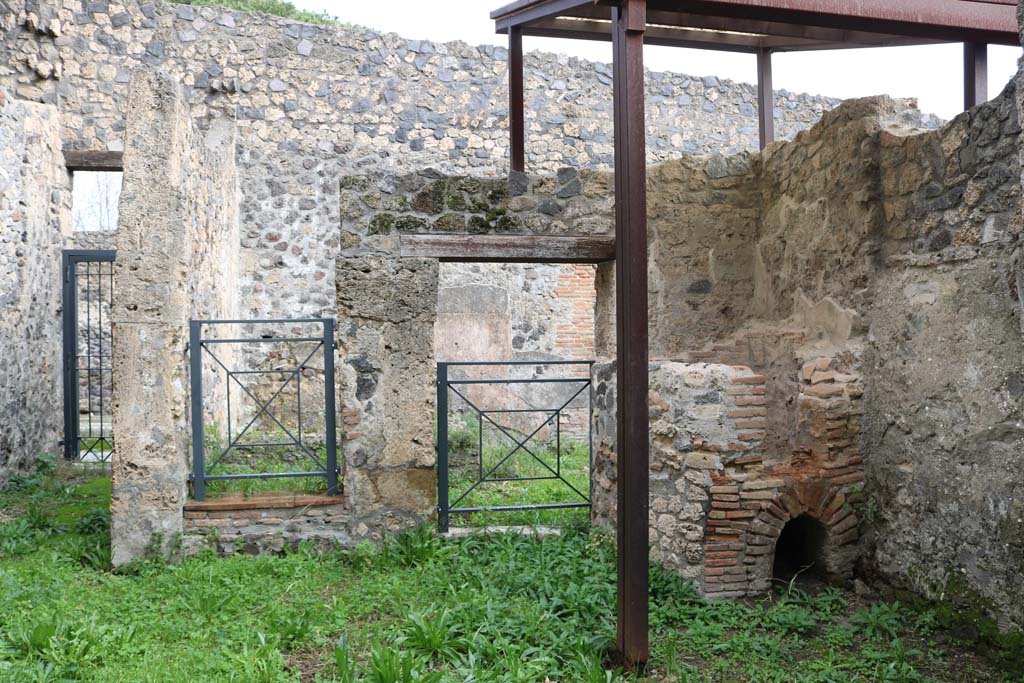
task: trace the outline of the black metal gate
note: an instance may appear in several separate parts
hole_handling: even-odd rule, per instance
[[[205,500],[209,482],[223,482],[247,480],[325,478],[327,495],[338,493],[340,470],[337,463],[335,399],[334,338],[334,319],[309,319],[245,320],[191,320],[190,325],[190,363],[193,472],[190,477],[195,500]],[[323,417],[322,446],[313,446],[304,437],[303,376],[314,371],[311,363],[322,351],[323,401],[316,417]],[[226,434],[215,444],[210,444],[206,417],[209,398],[204,388],[204,361],[209,367],[208,380],[220,375],[225,405]],[[292,345],[298,354],[293,364],[276,353],[259,354],[252,351],[267,345]],[[266,454],[280,451],[285,455],[275,470],[253,454]],[[275,378],[273,387],[263,396],[250,384],[260,378]],[[285,396],[294,399],[294,421],[289,421],[278,408],[285,408]],[[232,456],[242,453],[250,462],[242,467],[229,468]],[[242,355],[240,368],[221,349],[233,348]],[[263,328],[261,333],[235,333],[240,326],[246,329]],[[271,431],[259,430],[260,419],[271,425]],[[249,415],[239,409],[241,402],[249,402]],[[282,331],[295,326],[300,330],[294,334]],[[303,463],[308,469],[299,471],[297,463]],[[226,336],[219,336],[216,330],[227,331]],[[316,334],[304,331],[316,327]],[[214,450],[208,460],[207,449]],[[232,407],[233,390],[236,398]]]
[[[437,390],[438,524],[441,532],[448,532],[451,514],[582,508],[591,507],[592,489],[591,371],[594,361],[520,361],[516,362],[443,362],[437,364]],[[517,501],[493,503],[484,488],[492,484],[500,485],[513,482],[558,482],[561,500],[537,502]],[[459,441],[476,441],[468,450],[475,462],[462,463],[457,481],[453,482],[453,434],[461,435]],[[571,440],[571,448],[585,455],[585,464],[576,463],[576,482],[565,467],[566,450]],[[451,416],[460,414],[475,422],[476,434],[472,428],[452,432]],[[572,369],[585,369],[586,376],[543,376],[549,367],[572,374]],[[487,388],[519,387],[516,393],[505,396],[487,394]],[[548,390],[527,394],[522,387],[565,387],[562,392]],[[566,428],[566,415],[570,411],[580,414],[570,430]],[[503,368],[509,376],[495,378],[485,376]],[[497,437],[495,442],[484,444],[487,430]],[[455,368],[463,370],[464,377],[451,377]],[[524,462],[518,468],[509,465],[517,459]],[[578,481],[585,472],[586,484]],[[484,392],[473,395],[473,388]],[[533,367],[529,375],[523,371]],[[473,503],[473,495],[481,499]]]
[[[63,445],[65,458],[71,461],[94,462],[109,462],[114,448],[112,424],[112,327],[110,318],[113,290],[113,266],[115,250],[64,250],[62,261],[64,435]]]

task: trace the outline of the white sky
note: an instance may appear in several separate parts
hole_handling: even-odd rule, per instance
[[[882,94],[918,98],[922,109],[949,119],[962,110],[963,92],[962,46],[957,45],[779,54],[773,57],[775,88],[845,98]],[[473,44],[505,44],[506,37],[495,35],[489,13],[509,0],[291,0],[300,8],[327,12],[343,20],[415,39],[427,39],[437,42],[460,40]],[[750,55],[650,46],[645,51],[646,65],[653,70],[678,72],[696,76],[712,75],[738,81],[755,82],[755,57]],[[524,49],[556,52],[601,61],[611,62],[611,43],[533,38],[528,37],[524,39]],[[1021,55],[1021,48],[992,46],[989,55],[989,75],[990,97],[998,94],[1016,70],[1016,61]]]

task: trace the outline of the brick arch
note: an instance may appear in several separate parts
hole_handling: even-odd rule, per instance
[[[831,581],[841,582],[852,577],[855,559],[854,545],[859,537],[859,519],[848,503],[844,492],[820,480],[805,480],[794,485],[781,493],[758,513],[746,539],[748,546],[754,542],[753,536],[766,541],[771,551],[756,556],[751,564],[756,567],[755,576],[765,578],[770,586],[776,546],[783,529],[788,522],[803,515],[810,517],[823,525],[826,533],[824,550],[825,574]]]
[[[772,480],[776,485],[769,488],[755,481],[712,487],[712,499],[735,498],[743,502],[723,504],[757,508],[749,513],[739,509],[733,519],[728,519],[728,527],[710,526],[705,536],[704,553],[704,592],[709,599],[761,595],[771,588],[776,544],[787,522],[805,514],[821,522],[826,530],[825,549],[826,575],[833,581],[839,582],[851,578],[856,557],[856,542],[859,538],[858,517],[853,511],[842,488],[826,478],[813,478],[795,482],[791,480]]]

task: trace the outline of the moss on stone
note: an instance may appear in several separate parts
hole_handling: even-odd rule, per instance
[[[342,190],[354,190],[362,192],[367,190],[369,187],[369,182],[365,176],[342,176],[339,181],[339,185]]]
[[[447,191],[447,183],[443,180],[438,180],[430,184],[414,196],[411,205],[414,210],[421,213],[436,214],[444,210]]]
[[[936,594],[940,596],[936,599],[923,598],[913,593],[905,592],[898,595],[899,599],[918,611],[931,611],[935,616],[935,625],[948,633],[959,643],[971,646],[1001,670],[1013,676],[1024,676],[1024,632],[1018,631],[1002,632],[992,615],[996,613],[993,603],[971,587],[964,575],[954,570],[944,586]]]
[[[483,188],[488,202],[493,205],[499,204],[508,198],[509,194],[507,181],[502,180],[500,181],[486,181]]]
[[[469,230],[476,233],[496,231],[504,231],[513,230],[521,226],[521,221],[518,216],[510,215],[506,209],[493,207],[470,216],[469,221]]]
[[[468,230],[472,233],[482,233],[487,232],[491,229],[491,225],[487,220],[485,216],[477,214],[470,216],[468,223]]]
[[[461,191],[472,194],[478,192],[481,188],[482,185],[480,180],[476,178],[468,177],[463,176],[455,180],[456,187]]]
[[[383,235],[390,234],[395,226],[396,222],[395,215],[388,213],[380,213],[371,218],[367,232],[368,235]]]
[[[466,230],[466,219],[464,215],[455,213],[446,213],[434,221],[433,227],[437,230],[451,232],[460,232]]]
[[[478,195],[471,198],[470,207],[474,213],[486,213],[491,210],[492,206],[483,196]]]
[[[506,213],[499,214],[494,221],[495,228],[500,231],[512,231],[517,230],[520,226],[520,221],[518,217],[514,215]]]
[[[456,191],[448,195],[447,205],[448,209],[455,211],[465,211],[467,208],[467,203],[463,193]]]
[[[402,216],[395,219],[394,227],[401,232],[409,232],[422,229],[427,226],[427,222],[424,218],[416,216]]]
[[[411,209],[408,198],[405,195],[399,194],[397,195],[386,195],[383,200],[382,204],[383,204],[382,208],[387,211],[402,212],[406,212]]]

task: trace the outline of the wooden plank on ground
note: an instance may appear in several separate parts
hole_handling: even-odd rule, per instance
[[[447,262],[567,263],[598,263],[615,260],[615,242],[613,237],[607,236],[490,235],[462,234],[407,234],[400,237],[401,253],[402,257],[434,258]]]

